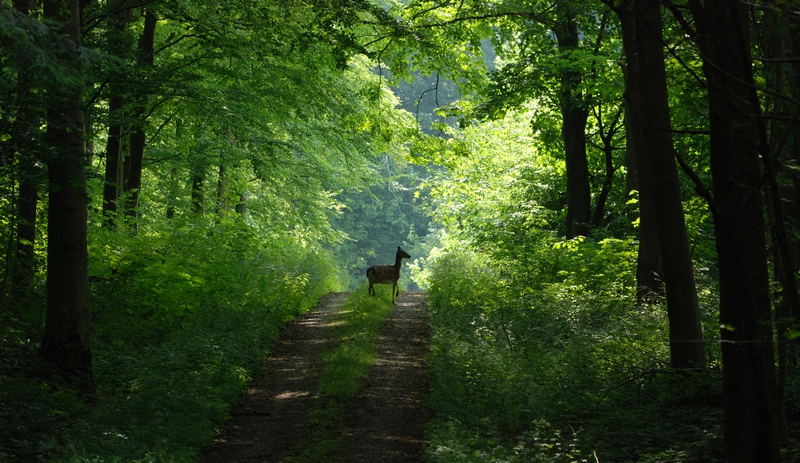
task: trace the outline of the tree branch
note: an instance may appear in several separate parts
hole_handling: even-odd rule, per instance
[[[675,150],[673,150],[676,160],[686,174],[692,181],[695,187],[696,193],[706,200],[709,206],[710,211],[715,218],[719,218],[719,214],[716,207],[714,200],[710,192],[699,177],[685,161],[681,155]]]
[[[549,27],[552,23],[540,18],[536,13],[530,12],[502,12],[500,13],[489,13],[481,15],[459,17],[449,20],[437,23],[421,24],[416,27],[421,28],[428,28],[441,27],[467,21],[476,21],[516,16],[535,21],[541,24]]]

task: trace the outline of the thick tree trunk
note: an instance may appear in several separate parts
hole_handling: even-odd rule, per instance
[[[767,85],[777,97],[772,99],[770,113],[781,116],[770,122],[770,138],[761,142],[769,147],[761,152],[768,152],[770,156],[764,157],[767,183],[768,213],[774,258],[773,275],[780,288],[776,293],[775,323],[778,342],[777,399],[777,410],[778,430],[782,443],[788,439],[788,426],[785,413],[780,413],[784,408],[787,378],[789,373],[788,332],[796,322],[800,307],[800,297],[797,286],[797,242],[789,237],[796,236],[796,227],[792,228],[793,219],[797,216],[797,195],[793,184],[797,177],[789,168],[779,172],[776,163],[784,161],[782,144],[786,143],[790,153],[787,159],[797,159],[795,151],[800,130],[794,121],[789,121],[792,117],[791,110],[786,103],[788,99],[779,95],[792,95],[796,102],[798,77],[796,73],[800,67],[796,63],[800,46],[793,44],[792,33],[797,33],[797,27],[792,28],[784,10],[775,9],[764,12],[764,51],[769,61],[765,62]],[[766,125],[762,122],[760,134],[766,139]],[[785,67],[786,60],[792,62],[792,68]],[[788,73],[789,68],[796,74]]]
[[[581,83],[581,73],[573,69],[563,69],[561,73],[560,86],[558,91],[562,115],[562,131],[566,160],[567,182],[567,213],[565,227],[566,238],[570,239],[580,235],[584,236],[588,235],[588,228],[591,218],[591,199],[585,133],[588,116],[588,109],[582,97],[582,93],[579,88]],[[579,37],[574,15],[568,4],[562,1],[557,3],[558,17],[554,30],[558,43],[559,52],[565,53],[579,48]]]
[[[791,62],[793,78],[793,95],[796,102],[800,95],[800,41],[796,40],[791,40],[791,54],[793,59]],[[800,175],[794,172],[792,185],[794,201],[789,216],[793,219],[795,232],[800,229],[800,198]],[[791,144],[792,159],[796,162],[800,162],[800,128],[795,123]],[[795,239],[792,260],[796,263],[800,264],[800,246]],[[792,21],[790,29],[790,33],[792,37],[797,37],[800,33],[800,25]],[[800,313],[794,315],[800,317]]]
[[[637,301],[644,302],[661,294],[663,290],[662,278],[661,255],[653,194],[649,188],[644,188],[646,177],[644,173],[649,171],[646,153],[646,143],[644,132],[639,72],[639,55],[636,42],[636,14],[632,6],[625,2],[618,6],[613,6],[622,26],[622,37],[625,54],[625,90],[627,151],[632,154],[628,157],[629,177],[631,171],[635,172],[635,184],[629,187],[638,191],[639,220],[638,234],[639,246],[637,261]]]
[[[38,169],[35,165],[34,147],[29,141],[31,137],[28,129],[24,129],[22,139],[19,144],[22,155],[18,162],[19,176],[19,187],[17,201],[17,216],[15,244],[16,255],[11,264],[13,271],[11,282],[11,292],[14,304],[18,309],[27,304],[32,291],[35,262],[34,248],[36,236],[36,228],[37,208],[39,197],[37,189],[39,182]],[[27,100],[31,95],[30,83],[25,75],[20,75],[18,82],[18,87],[21,101]],[[31,6],[29,0],[15,0],[13,4],[15,9],[21,13],[27,15]],[[29,127],[32,121],[26,121],[22,123]]]
[[[135,228],[138,216],[139,196],[139,191],[141,187],[141,183],[143,163],[143,155],[145,144],[145,133],[143,127],[133,127],[130,137],[130,149],[128,161],[128,170],[126,180],[124,186],[126,194],[126,199],[125,214],[132,219],[132,224]]]
[[[30,10],[32,6],[32,0],[13,0],[13,7],[19,12],[24,15],[28,15]]]
[[[646,157],[646,169],[639,171],[640,188],[649,190],[652,195],[654,202],[663,275],[665,285],[670,329],[671,366],[675,369],[705,367],[705,353],[690,249],[682,205],[681,190],[671,132],[662,32],[661,3],[655,0],[640,0],[636,2],[637,18],[636,43],[638,53],[640,102],[646,148],[638,153]]]
[[[83,136],[83,115],[80,89],[74,89],[68,98],[54,94],[54,100],[62,100],[61,106],[52,108],[48,113],[47,139],[56,151],[48,163],[49,193],[48,216],[48,269],[46,326],[41,350],[42,358],[56,366],[57,371],[67,380],[79,385],[83,390],[90,390],[92,386],[91,327],[88,284],[87,227],[87,198],[85,168],[86,161]],[[65,5],[58,1],[48,0],[44,2],[45,17],[66,21],[63,33],[77,44],[80,40],[80,23],[79,0],[72,0]]]
[[[721,0],[689,3],[698,29],[697,39],[704,61],[704,72],[708,83],[711,138],[711,166],[714,188],[716,246],[719,258],[720,313],[723,365],[724,442],[726,459],[731,463],[780,462],[777,420],[776,382],[765,232],[761,165],[758,130],[754,109],[760,107],[755,95],[746,7],[744,3]]]
[[[789,351],[790,343],[787,334],[790,327],[796,325],[800,313],[795,300],[793,305],[788,298],[782,298],[775,314],[778,343],[778,357],[776,410],[778,415],[778,425],[781,439],[785,441],[788,437],[788,425],[785,410],[786,383],[789,372],[790,355]],[[792,265],[783,266],[782,272],[777,270],[779,282],[782,276],[794,280],[800,261],[798,239],[798,232],[800,228],[800,175],[789,169],[783,171],[785,178],[782,197],[787,219],[787,235],[792,237],[788,244],[788,255],[783,258]],[[800,25],[795,21],[787,21],[780,30],[773,33],[786,43],[784,49],[791,59],[791,71],[787,77],[787,83],[795,102],[800,98],[800,41],[791,38],[800,35]],[[789,152],[789,159],[800,162],[800,126],[793,121],[787,124],[787,130],[792,130],[788,136]],[[783,293],[787,294],[790,289],[783,285]],[[783,69],[783,63],[779,62],[775,66]],[[779,259],[776,259],[775,266],[779,266]],[[798,296],[797,290],[791,296]],[[781,17],[782,22],[787,19]]]

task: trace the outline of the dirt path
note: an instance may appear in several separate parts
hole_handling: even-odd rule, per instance
[[[301,453],[306,444],[303,439],[307,434],[304,429],[306,415],[313,409],[321,364],[318,356],[329,347],[332,317],[346,299],[347,294],[332,294],[323,298],[316,308],[287,326],[264,366],[264,375],[252,384],[242,402],[232,413],[232,418],[221,431],[214,444],[201,455],[203,463],[260,463],[290,461],[292,456]],[[387,318],[379,339],[379,358],[363,387],[348,409],[344,442],[337,459],[342,462],[421,462],[424,443],[422,427],[427,420],[427,412],[422,402],[428,387],[425,361],[428,335],[427,298],[423,292],[404,292],[398,300],[396,309]]]
[[[427,294],[420,292],[404,292],[397,302],[397,307],[387,318],[378,341],[379,358],[355,400],[346,421],[347,433],[345,452],[340,461],[369,463],[384,462],[423,462],[424,438],[423,425],[428,419],[428,410],[423,403],[428,386],[425,356],[428,350],[429,326],[427,312]]]

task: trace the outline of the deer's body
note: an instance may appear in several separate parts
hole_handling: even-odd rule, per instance
[[[374,284],[392,284],[392,300],[393,304],[396,296],[399,295],[398,282],[400,274],[402,259],[412,257],[404,251],[398,245],[395,264],[383,266],[377,265],[367,268],[366,275],[369,282],[368,294],[375,296]]]

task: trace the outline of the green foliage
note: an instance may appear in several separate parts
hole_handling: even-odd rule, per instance
[[[348,288],[355,289],[365,282],[365,270],[372,265],[389,265],[394,263],[397,245],[409,250],[428,234],[430,219],[421,206],[422,199],[419,194],[420,185],[427,176],[426,168],[410,165],[402,166],[394,163],[387,157],[380,169],[376,167],[372,185],[360,191],[345,190],[336,197],[341,203],[342,209],[331,221],[333,228],[346,234],[346,238],[335,247],[337,260],[349,279]],[[403,281],[411,282],[407,277],[407,265],[402,266]]]
[[[427,219],[412,209],[421,169],[381,175],[384,165],[403,167],[407,139],[416,133],[415,122],[376,74],[354,32],[365,24],[385,21],[385,11],[368,2],[196,2],[180,1],[131,6],[114,2],[89,2],[82,11],[83,46],[75,63],[56,58],[68,44],[32,9],[29,18],[13,11],[5,1],[0,9],[0,91],[6,104],[0,110],[0,237],[7,246],[4,281],[11,281],[18,187],[27,176],[46,177],[41,165],[49,148],[41,142],[48,123],[46,110],[54,95],[43,90],[79,85],[85,90],[88,157],[89,249],[95,397],[80,397],[36,360],[35,345],[43,336],[45,286],[34,286],[29,307],[21,303],[7,311],[8,283],[0,291],[3,349],[10,354],[0,362],[3,377],[0,455],[19,460],[190,461],[198,446],[208,443],[215,424],[224,419],[281,327],[288,320],[314,304],[323,293],[344,288],[351,263],[374,252],[385,239],[392,249],[426,228]],[[123,214],[102,215],[108,128],[121,125],[123,155],[129,158],[131,129],[141,127],[147,136],[135,224],[124,193],[118,204]],[[383,204],[366,217],[378,230],[333,225],[343,207],[359,207],[350,194],[374,187]],[[136,44],[143,31],[145,12],[156,17],[153,64],[147,64]],[[37,251],[46,249],[46,184],[38,183],[42,210],[37,225]],[[382,236],[360,248],[335,250],[351,231],[354,238]],[[43,258],[35,264],[36,281],[41,284],[46,275]],[[113,98],[124,102],[122,110],[108,112]],[[390,221],[399,209],[409,217]]]
[[[447,423],[438,430],[441,440],[436,448],[428,451],[430,461],[450,463],[475,462],[504,462],[563,463],[584,462],[588,461],[577,448],[577,433],[571,432],[564,434],[559,430],[554,430],[549,423],[541,420],[532,423],[532,428],[520,435],[515,440],[501,443],[496,437],[488,437],[474,434],[460,426],[457,422]]]
[[[92,50],[84,48],[77,49],[74,43],[57,33],[56,24],[48,24],[28,17],[6,6],[0,6],[0,37],[4,45],[0,50],[0,91],[5,96],[14,96],[13,105],[4,106],[0,114],[17,109],[16,105],[21,102],[15,98],[27,97],[18,91],[25,87],[39,91],[62,91],[66,88],[78,88],[84,81],[86,68],[99,64],[101,56]],[[44,105],[45,101],[39,100],[37,104]]]
[[[12,331],[4,333],[3,349],[13,352],[2,365],[4,381],[0,398],[4,411],[0,452],[21,461],[34,459],[38,455],[57,461],[83,461],[94,458],[100,461],[191,461],[199,448],[210,442],[216,425],[228,416],[229,409],[253,376],[284,323],[314,305],[321,295],[339,288],[333,263],[328,253],[286,237],[278,241],[267,241],[238,220],[205,227],[190,222],[174,224],[173,230],[126,236],[95,228],[91,236],[92,274],[105,278],[92,284],[94,307],[94,375],[97,389],[93,404],[88,405],[56,379],[41,380],[46,369],[19,356],[21,351],[32,357],[31,341]]]
[[[49,369],[36,355],[36,347],[20,329],[4,331],[1,345],[0,367],[2,374],[0,386],[0,461],[35,461],[39,458],[45,458],[54,456],[63,442],[58,438],[70,429],[71,419],[86,414],[86,406],[74,390],[63,387],[59,380],[47,374]],[[21,323],[16,328],[24,328]]]
[[[601,461],[634,461],[642,455],[672,450],[713,457],[719,452],[718,378],[712,373],[686,378],[670,372],[666,312],[662,305],[634,305],[635,247],[631,241],[605,240],[598,243],[586,239],[561,242],[542,236],[531,244],[539,252],[514,259],[499,259],[464,249],[463,243],[449,243],[429,266],[432,336],[430,363],[433,381],[430,402],[436,412],[429,434],[431,445],[427,454],[432,461],[592,461],[594,450]],[[707,320],[710,332],[714,322]]]
[[[464,153],[447,152],[450,158],[449,170],[441,172],[430,181],[432,199],[429,206],[438,223],[467,241],[494,252],[516,255],[535,251],[529,236],[558,230],[562,227],[566,196],[565,169],[564,162],[539,150],[539,142],[531,135],[529,122],[536,109],[531,107],[528,111],[511,114],[502,120],[488,122],[458,131],[453,129],[454,136],[464,148]]]
[[[371,35],[378,38],[370,42],[370,47],[378,53],[384,63],[388,65],[394,77],[412,80],[416,70],[426,75],[436,71],[451,81],[459,83],[459,91],[462,95],[472,91],[478,86],[485,82],[485,72],[486,66],[482,58],[483,50],[481,39],[491,36],[491,27],[480,21],[454,23],[451,27],[437,27],[458,12],[468,15],[481,13],[481,4],[472,5],[465,3],[459,5],[447,3],[437,4],[426,1],[398,2],[393,1],[387,6],[389,15],[396,19],[390,28],[374,28]]]
[[[0,195],[0,239],[6,250],[0,316],[0,461],[190,461],[250,379],[282,324],[312,305],[324,292],[362,285],[367,265],[391,263],[397,244],[412,253],[402,279],[430,289],[433,328],[431,404],[438,413],[430,428],[432,461],[608,461],[715,460],[719,455],[719,344],[708,342],[709,373],[681,376],[668,371],[667,321],[663,301],[635,303],[636,219],[628,207],[623,132],[608,133],[623,101],[622,56],[619,27],[605,2],[550,2],[314,1],[148,2],[116,28],[117,2],[84,2],[83,48],[75,50],[32,10],[30,18],[14,12],[5,0],[0,11]],[[35,282],[29,300],[6,304],[15,256],[16,199],[21,181],[32,179],[45,192],[47,108],[57,95],[52,89],[85,88],[88,142],[95,145],[89,168],[90,255],[96,395],[87,400],[54,376],[35,354],[44,323],[46,227],[39,221]],[[318,425],[317,443],[303,458],[320,461],[335,448],[342,401],[352,397],[375,354],[372,341],[389,306],[388,286],[376,287],[382,297],[367,299],[363,285],[344,308],[338,346],[329,353],[320,389],[323,399],[308,424]],[[706,91],[700,59],[680,24],[665,15],[668,87],[676,150],[704,184],[709,185]],[[561,125],[563,79],[571,73],[581,76],[572,92],[591,113],[585,130],[594,205],[605,179],[607,147],[614,176],[602,219],[589,238],[562,241],[567,196]],[[122,217],[101,217],[106,127],[121,123],[126,134],[140,124],[148,136],[136,228]],[[705,339],[718,339],[718,294],[714,233],[708,208],[684,177],[684,209],[693,251]],[[145,8],[157,16],[154,65],[145,66],[135,50]],[[566,7],[572,10],[580,35],[578,48],[560,49],[553,29]],[[761,89],[770,89],[783,73],[778,55],[753,68]],[[795,410],[800,389],[792,368],[786,392],[790,411]],[[126,100],[120,115],[107,113],[112,96]],[[390,67],[389,83],[408,82],[390,94],[383,66]],[[765,105],[765,115],[786,112],[776,101]],[[770,138],[783,130],[776,119],[767,123]],[[758,57],[773,44],[753,44]],[[755,10],[752,24],[770,24]],[[424,200],[434,224],[419,212]],[[108,218],[116,219],[116,227],[102,228]],[[791,136],[771,147],[790,146]],[[447,126],[458,116],[461,128]]]

